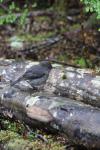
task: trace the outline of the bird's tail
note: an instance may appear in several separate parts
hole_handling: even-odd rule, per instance
[[[17,83],[23,78],[21,77],[16,80],[10,83],[11,86],[13,86]]]

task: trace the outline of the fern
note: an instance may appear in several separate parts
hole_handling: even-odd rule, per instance
[[[86,12],[90,12],[98,14],[97,15],[97,19],[100,19],[100,0],[79,0],[82,2],[86,5]]]
[[[14,0],[12,2],[8,7],[8,11],[7,15],[4,16],[6,17],[1,16],[0,19],[0,25],[8,24],[13,23],[15,22],[17,18],[16,14],[13,13],[15,12],[19,12],[20,10],[15,4]],[[24,7],[23,9],[23,13],[22,14],[19,18],[19,24],[22,25],[25,23],[28,11],[27,7]],[[0,4],[4,4],[2,3],[6,0],[0,0]]]

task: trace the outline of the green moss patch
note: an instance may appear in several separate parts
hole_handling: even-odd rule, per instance
[[[23,41],[30,42],[37,42],[45,40],[50,37],[54,35],[54,33],[52,32],[43,32],[41,33],[40,33],[36,35],[26,34],[18,35]]]
[[[0,144],[2,144],[5,148],[7,150],[65,150],[65,142],[62,137],[60,138],[60,136],[58,135],[49,135],[42,131],[38,130],[33,130],[35,129],[28,130],[28,128],[23,124],[19,122],[16,122],[8,120],[1,118],[0,119],[2,127],[2,130],[0,132]],[[60,139],[59,141],[59,137]]]
[[[0,143],[2,143],[5,147],[6,150],[64,150],[65,148],[65,146],[58,141],[53,141],[53,140],[52,136],[45,136],[45,137],[48,141],[47,143],[42,141],[38,139],[34,139],[30,141],[29,139],[25,139],[17,134],[16,132],[8,131],[3,131],[3,129],[0,133]]]

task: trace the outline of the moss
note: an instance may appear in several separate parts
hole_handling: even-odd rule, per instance
[[[66,28],[62,27],[61,28],[61,33],[64,33],[68,31]]]
[[[67,79],[67,77],[64,73],[62,77],[63,80]]]
[[[30,141],[29,139],[24,139],[16,133],[11,131],[3,131],[3,129],[0,133],[0,143],[1,141],[4,145],[6,150],[64,150],[65,148],[65,146],[58,141],[54,141],[52,137],[53,136],[45,136],[45,137],[48,141],[48,143],[46,143],[38,139],[34,139]]]
[[[6,130],[8,131],[1,130],[0,133],[0,142],[4,143],[10,140],[11,139],[19,137],[18,134],[17,134],[14,132],[10,131]]]
[[[0,16],[4,15],[4,10],[2,9],[0,9]]]
[[[64,150],[65,148],[63,140],[59,139],[59,135],[53,136],[55,135],[48,135],[44,132],[40,130],[34,130],[29,131],[26,127],[25,125],[20,122],[15,122],[11,120],[0,117],[1,127],[2,125],[2,130],[0,132],[0,145],[1,143],[4,148],[4,149],[9,150]],[[42,137],[42,139],[38,138],[38,135],[41,135]],[[23,137],[23,133],[27,133],[24,135]],[[42,140],[43,139],[45,140]]]
[[[66,53],[62,54],[61,53],[58,57],[57,55],[57,60],[60,61],[64,61],[65,63],[68,59],[68,57]]]
[[[45,40],[51,36],[55,35],[54,34],[53,32],[48,32],[44,33],[40,33],[36,35],[27,34],[19,35],[18,36],[24,41],[29,42],[27,41],[32,42],[37,42]]]
[[[18,124],[18,121],[16,126],[16,122],[12,122],[12,121],[1,118],[1,123],[6,130],[1,130],[0,133],[0,144],[1,142],[3,146],[4,146],[6,150],[64,150],[65,148],[64,144],[62,144],[60,140],[59,142],[55,137],[51,135],[47,135],[42,131],[38,130],[33,132],[27,132],[26,136],[23,136],[23,134],[26,130],[23,124],[19,122]],[[43,136],[43,139],[47,139],[44,141],[48,141],[46,142],[42,141],[44,140],[40,140],[36,135],[38,134]],[[18,134],[19,133],[21,134]]]
[[[21,139],[16,138],[15,140],[13,139],[7,144],[6,149],[9,150],[30,150],[31,149],[32,150],[33,148],[33,144],[27,140]]]
[[[71,31],[75,30],[80,29],[80,24],[75,24],[70,27],[70,31]]]
[[[46,16],[39,16],[35,19],[40,22],[44,22],[45,21],[50,22],[50,17]]]

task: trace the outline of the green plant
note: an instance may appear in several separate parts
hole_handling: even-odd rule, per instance
[[[97,15],[97,19],[100,19],[100,0],[79,0],[82,2],[86,5],[86,12],[90,12],[98,14]]]
[[[5,5],[4,1],[5,2],[4,0],[0,0],[0,3],[2,7],[3,5],[2,9],[3,11],[3,16],[0,17],[0,25],[8,24],[13,23],[15,23],[16,19],[18,22],[18,24],[22,26],[25,22],[26,21],[26,17],[28,13],[28,7],[26,4],[23,8],[23,11],[21,12],[21,9],[17,6],[15,2],[13,1],[6,7],[6,11],[5,9],[4,11],[3,9]],[[19,17],[16,13],[21,13],[21,14]],[[5,10],[7,13],[6,14],[8,15],[4,15],[5,14]]]
[[[24,23],[25,25],[26,18],[28,14],[28,12],[34,9],[35,8],[45,8],[49,7],[50,4],[49,3],[47,0],[41,0],[41,3],[40,0],[35,0],[31,1],[29,0],[29,1],[27,0],[22,2],[22,4],[19,0],[19,2],[13,0],[9,0],[11,1],[9,2],[5,0],[0,0],[0,12],[2,12],[2,14],[0,13],[2,15],[4,15],[0,17],[0,25],[8,24],[13,23],[15,23],[17,19],[18,23],[19,26],[23,26]],[[20,15],[18,14],[16,13],[20,13]]]

